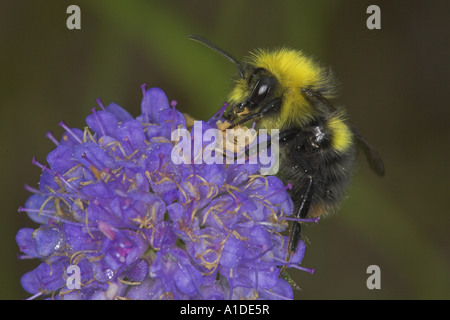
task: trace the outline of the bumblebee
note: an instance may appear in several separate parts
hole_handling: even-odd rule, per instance
[[[385,171],[383,161],[369,142],[348,121],[348,117],[344,108],[335,106],[330,102],[337,92],[337,84],[330,70],[321,66],[300,51],[284,48],[272,50],[254,50],[240,63],[230,55],[207,40],[198,36],[191,35],[190,39],[198,41],[220,54],[236,65],[238,72],[228,97],[231,108],[228,117],[233,127],[243,125],[251,121],[256,122],[256,128],[279,129],[280,166],[277,175],[284,183],[291,183],[290,196],[294,203],[294,217],[300,219],[319,217],[334,210],[344,196],[354,170],[354,163],[358,147],[364,152],[371,168],[378,176],[383,176]],[[291,227],[287,251],[286,260],[295,253],[302,235],[302,222],[294,221]]]

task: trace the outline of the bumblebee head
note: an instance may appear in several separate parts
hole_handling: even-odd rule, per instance
[[[287,128],[291,126],[306,126],[312,119],[329,110],[321,110],[311,103],[309,98],[304,92],[308,90],[319,92],[324,98],[333,98],[336,86],[330,71],[323,68],[300,51],[287,48],[281,48],[270,50],[258,50],[251,52],[249,56],[245,58],[241,64],[245,77],[237,77],[228,98],[230,103],[235,108],[231,111],[239,116],[243,115],[257,113],[261,114],[259,126],[267,128]]]
[[[207,40],[197,36],[190,36],[191,39],[198,41],[217,52],[236,65],[238,73],[228,97],[231,108],[228,116],[236,125],[240,125],[251,120],[256,121],[260,127],[271,128],[284,128],[294,125],[305,125],[321,111],[312,107],[307,98],[303,94],[303,89],[311,89],[319,92],[325,96],[331,92],[333,88],[328,73],[300,51],[284,48],[273,50],[256,50],[240,63],[230,55]]]
[[[233,88],[229,96],[231,107],[231,111],[230,115],[232,120],[247,115],[260,114],[265,105],[275,96],[278,89],[278,81],[276,77],[265,69],[261,67],[256,67],[251,64],[245,64],[244,68],[249,70],[247,75],[236,80]],[[267,114],[272,114],[279,110],[275,107],[273,107],[265,113]]]

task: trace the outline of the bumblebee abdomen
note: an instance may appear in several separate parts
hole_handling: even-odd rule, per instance
[[[314,150],[305,146],[310,142],[300,136],[292,143],[282,146],[280,152],[286,156],[281,158],[280,170],[277,175],[286,183],[291,183],[293,187],[290,193],[295,206],[294,210],[298,209],[299,204],[302,200],[304,193],[303,187],[307,184],[309,174],[314,177],[313,181],[311,201],[311,208],[319,208],[324,211],[337,205],[344,196],[350,183],[353,171],[353,167],[356,154],[356,150],[353,140],[347,140],[345,150],[337,150],[331,146],[326,146],[319,150]],[[309,165],[308,172],[298,164],[297,158],[302,158]],[[316,210],[312,210],[308,215],[313,216],[324,212],[317,213]]]

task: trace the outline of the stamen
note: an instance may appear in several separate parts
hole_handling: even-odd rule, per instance
[[[314,274],[315,270],[314,268],[307,268],[294,264],[286,264],[290,267],[291,267],[307,272],[311,274]]]
[[[228,107],[229,107],[229,103],[225,102],[224,103],[222,107],[219,111],[219,118],[221,118],[225,112]]]
[[[98,180],[107,181],[107,177],[108,179],[111,175],[111,169],[107,167],[104,168],[100,170],[96,164],[87,156],[85,152],[83,152],[81,156],[84,159],[90,164],[89,168],[90,170]]]
[[[117,217],[116,215],[112,215],[111,214],[111,212],[101,204],[100,203],[98,199],[95,199],[91,202],[100,209],[107,214],[110,214],[112,219],[110,220],[114,220],[113,219],[117,221]],[[86,214],[86,226],[88,222],[88,218]]]
[[[105,130],[101,121],[100,120],[96,111],[96,108],[92,108],[91,110],[94,115],[96,119],[98,124],[99,124],[103,137],[104,136],[106,135]]]
[[[129,136],[124,136],[122,140],[130,150],[136,150],[131,154],[133,154],[137,151],[138,151],[131,142]],[[121,149],[121,151],[123,150],[124,159],[131,159],[132,155],[128,156],[121,145],[118,146],[123,149]]]
[[[82,142],[78,136],[69,128],[66,125],[63,121],[60,121],[59,126],[60,126],[69,134],[79,143],[82,144]]]
[[[51,170],[49,169],[44,165],[37,161],[35,157],[33,157],[32,160],[32,164],[37,166],[43,171],[49,170],[51,173]]]
[[[105,110],[103,103],[102,103],[100,98],[97,98],[96,101],[97,103],[104,112]]]
[[[267,222],[253,222],[254,224],[259,225],[266,226],[272,228],[278,228],[283,227],[283,225],[279,223]]]
[[[27,184],[25,184],[24,187],[24,189],[32,193],[40,194],[43,192],[40,190],[32,187]]]
[[[162,169],[163,161],[165,157],[166,156],[162,153],[159,153],[158,156],[160,161],[159,162],[159,166],[158,171],[160,171],[161,173]]]
[[[175,120],[176,110],[177,101],[176,100],[172,100],[170,103],[172,107],[172,123],[171,132],[173,132],[175,128],[174,129],[175,124]]]
[[[42,295],[44,293],[41,292],[39,292],[34,295],[26,299],[27,300],[33,300],[38,297]]]
[[[81,156],[84,159],[93,167],[98,170],[98,168],[88,156],[87,158],[86,152],[83,152]]]
[[[286,220],[300,222],[311,222],[318,223],[320,219],[319,217],[312,218],[308,219],[304,218],[300,218],[284,217],[280,217],[281,219]]]
[[[276,297],[279,300],[291,300],[291,298],[284,296],[269,290],[265,289],[264,290],[265,292],[271,295]]]
[[[281,192],[283,192],[288,189],[291,190],[292,188],[292,186],[289,182],[284,188],[280,189],[265,197],[263,199],[267,200],[269,198]]]
[[[58,178],[70,189],[76,193],[79,194],[79,191],[72,186],[60,173],[56,172],[54,175]]]
[[[81,226],[84,225],[78,222],[68,220],[54,215],[55,213],[56,215],[56,211],[50,210],[30,209],[25,208],[23,207],[19,207],[18,212],[29,212],[38,213],[39,216],[44,216],[57,221],[59,222],[63,222],[63,223],[77,226]]]
[[[27,255],[17,255],[17,258],[20,260],[22,260],[35,259],[35,257]]]
[[[51,131],[48,131],[45,136],[48,138],[57,146],[59,145],[59,141],[57,141],[57,140],[53,135]]]
[[[32,162],[32,164],[38,166],[43,172],[46,171],[52,174],[56,177],[58,178],[66,184],[69,188],[73,190],[78,194],[80,192],[70,185],[70,184],[60,173],[56,172],[55,172],[47,167],[48,166],[43,165],[36,160],[35,157],[33,157]]]
[[[46,210],[42,209],[42,210],[34,208],[28,208],[28,209],[21,206],[18,208],[18,212],[34,212],[40,214],[54,214],[57,212],[54,210]],[[53,218],[53,215],[49,216]]]
[[[193,172],[193,176],[192,183],[194,186],[196,182],[196,166],[194,160],[194,155],[192,152],[191,158],[192,156],[191,160],[191,164]],[[192,134],[191,139],[193,139],[193,135]]]
[[[116,236],[116,232],[113,229],[108,223],[101,221],[99,221],[98,224],[99,229],[108,239],[113,240],[114,240]]]
[[[222,117],[229,105],[227,102],[224,102],[224,103],[220,110],[215,114],[210,118],[212,119],[218,119],[222,118]]]
[[[146,85],[145,83],[141,85],[142,92],[143,96],[143,100],[145,113],[145,117],[146,123],[149,123],[149,119],[148,110],[147,101],[145,93],[146,93]]]
[[[281,265],[291,268],[295,268],[309,273],[311,274],[314,274],[315,270],[314,268],[306,268],[298,265],[298,264],[286,262],[286,261],[276,257],[272,258],[276,261],[278,261],[282,264]]]

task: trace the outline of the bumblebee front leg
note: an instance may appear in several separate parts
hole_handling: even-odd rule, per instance
[[[263,117],[263,116],[268,114],[271,113],[277,112],[281,106],[282,102],[281,98],[275,98],[265,105],[263,106],[259,112],[251,114],[243,118],[238,121],[233,123],[229,128],[230,129],[234,128],[234,127],[243,125],[248,122],[254,119],[258,119]]]

